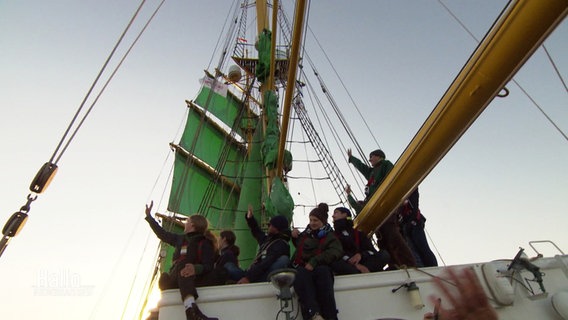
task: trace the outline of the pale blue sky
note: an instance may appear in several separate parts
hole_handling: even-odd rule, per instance
[[[164,180],[153,186],[161,170],[167,171],[168,142],[174,141],[185,112],[184,99],[195,98],[203,71],[208,65],[229,6],[229,1],[175,1],[167,2],[104,95],[60,163],[60,171],[47,191],[33,204],[28,223],[0,259],[1,319],[117,319],[121,316],[132,282],[143,283],[151,266],[149,257],[156,244],[143,219],[144,204],[152,198],[162,212],[166,203],[160,201]],[[509,85],[510,97],[494,101],[421,185],[421,211],[428,217],[427,231],[446,264],[458,264],[510,258],[530,240],[550,239],[568,251],[568,237],[563,227],[568,223],[565,200],[568,189],[568,144],[513,83]],[[41,165],[47,161],[104,60],[138,4],[132,1],[20,1],[0,1],[0,182],[0,220],[2,224],[24,204],[30,182]],[[368,1],[315,1],[310,10],[310,26],[367,119],[387,157],[395,162],[477,45],[437,1]],[[568,96],[541,48],[515,78],[563,130],[568,132]],[[448,6],[480,40],[507,1],[448,1]],[[568,24],[564,21],[545,43],[564,79],[568,78]],[[347,95],[340,89],[332,93],[345,112],[364,150],[371,151],[377,147],[354,113]],[[312,41],[308,33],[308,51],[330,88],[340,87],[336,78]],[[313,201],[307,190],[292,189],[297,203]],[[305,213],[299,210],[294,221],[300,225],[305,221]],[[337,201],[326,194],[318,194],[318,201]],[[54,289],[74,288],[73,292],[48,291]],[[135,306],[124,313],[131,320]],[[359,181],[346,174],[348,181],[356,185]]]

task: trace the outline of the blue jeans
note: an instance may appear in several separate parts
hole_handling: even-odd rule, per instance
[[[239,280],[246,275],[246,272],[241,269],[232,262],[227,262],[229,263],[225,263],[223,267],[227,270],[229,279],[234,281],[238,281]]]
[[[289,266],[290,260],[288,256],[280,256],[262,275],[257,282],[270,281],[268,278],[268,275],[275,270],[280,269],[286,268]],[[234,281],[238,281],[242,278],[246,276],[246,271],[241,269],[232,262],[229,262],[224,265],[224,268],[228,271],[229,279]]]

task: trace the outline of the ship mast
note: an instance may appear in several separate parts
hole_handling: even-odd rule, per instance
[[[283,109],[282,122],[277,162],[277,172],[279,176],[282,176],[282,171],[284,154],[284,150],[288,129],[291,104],[295,86],[295,82],[301,44],[302,33],[304,26],[304,18],[305,14],[306,0],[300,0],[297,2],[294,20],[290,60],[290,66],[288,71],[287,86]],[[273,51],[271,55],[275,55]]]
[[[270,180],[276,176],[281,178],[283,174],[283,162],[285,150],[285,146],[291,110],[291,105],[295,86],[295,82],[299,60],[300,52],[306,5],[306,0],[299,0],[296,5],[292,34],[291,51],[289,59],[288,77],[286,83],[287,84],[284,101],[281,128],[278,147],[278,156],[276,164],[276,171],[268,175]],[[270,54],[270,71],[268,81],[260,87],[261,95],[264,97],[264,92],[268,90],[275,90],[275,65],[277,18],[279,6],[278,0],[273,0],[271,49]],[[262,33],[264,29],[268,29],[268,24],[267,5],[265,1],[256,1],[257,21],[258,34]],[[269,180],[268,186],[272,185]]]

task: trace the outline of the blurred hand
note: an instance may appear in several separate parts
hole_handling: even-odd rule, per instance
[[[355,267],[362,273],[368,273],[370,272],[368,268],[365,266],[360,264],[356,264]]]
[[[441,299],[438,298],[435,303],[434,306],[434,311],[432,312],[428,312],[423,316],[423,320],[436,320],[441,319],[439,316],[439,310],[441,303]]]
[[[183,269],[181,269],[180,274],[183,277],[189,277],[195,275],[195,268],[193,264],[187,263]]]
[[[305,268],[305,269],[309,271],[313,271],[314,267],[309,263],[308,263],[304,266]]]
[[[351,257],[348,261],[349,263],[354,265],[358,264],[361,260],[361,254],[359,253],[357,253]]]
[[[345,191],[347,195],[350,195],[352,191],[350,186],[348,183],[345,188]]]
[[[244,277],[240,279],[237,283],[238,284],[246,284],[250,283],[250,280],[246,277]]]
[[[430,299],[439,311],[439,319],[448,320],[472,320],[476,319],[493,320],[497,320],[498,316],[495,310],[490,304],[485,292],[474,272],[470,268],[466,268],[460,273],[452,269],[447,269],[449,280],[455,284],[456,290],[451,291],[448,284],[437,278],[434,279],[435,284],[440,290],[453,307],[453,309],[446,309],[441,307],[441,299],[431,296]],[[436,315],[426,314],[424,319],[434,319]],[[425,317],[430,315],[430,318]]]
[[[145,213],[147,217],[151,217],[151,212],[153,205],[153,201],[151,201],[150,206],[146,205]]]
[[[350,148],[348,150],[347,148],[347,153],[348,157],[351,157],[352,156],[352,152]]]
[[[291,233],[291,235],[293,238],[297,238],[299,236],[300,232],[297,228],[294,228]]]
[[[246,217],[249,219],[253,217],[253,208],[251,204],[249,204],[248,207],[248,209]]]

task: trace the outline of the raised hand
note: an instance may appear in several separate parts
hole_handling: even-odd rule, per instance
[[[246,217],[249,219],[251,219],[253,216],[253,208],[251,204],[249,204],[248,207],[248,209]]]
[[[149,206],[146,203],[146,206],[145,213],[147,217],[151,217],[151,211],[153,206],[153,202],[152,200]]]

